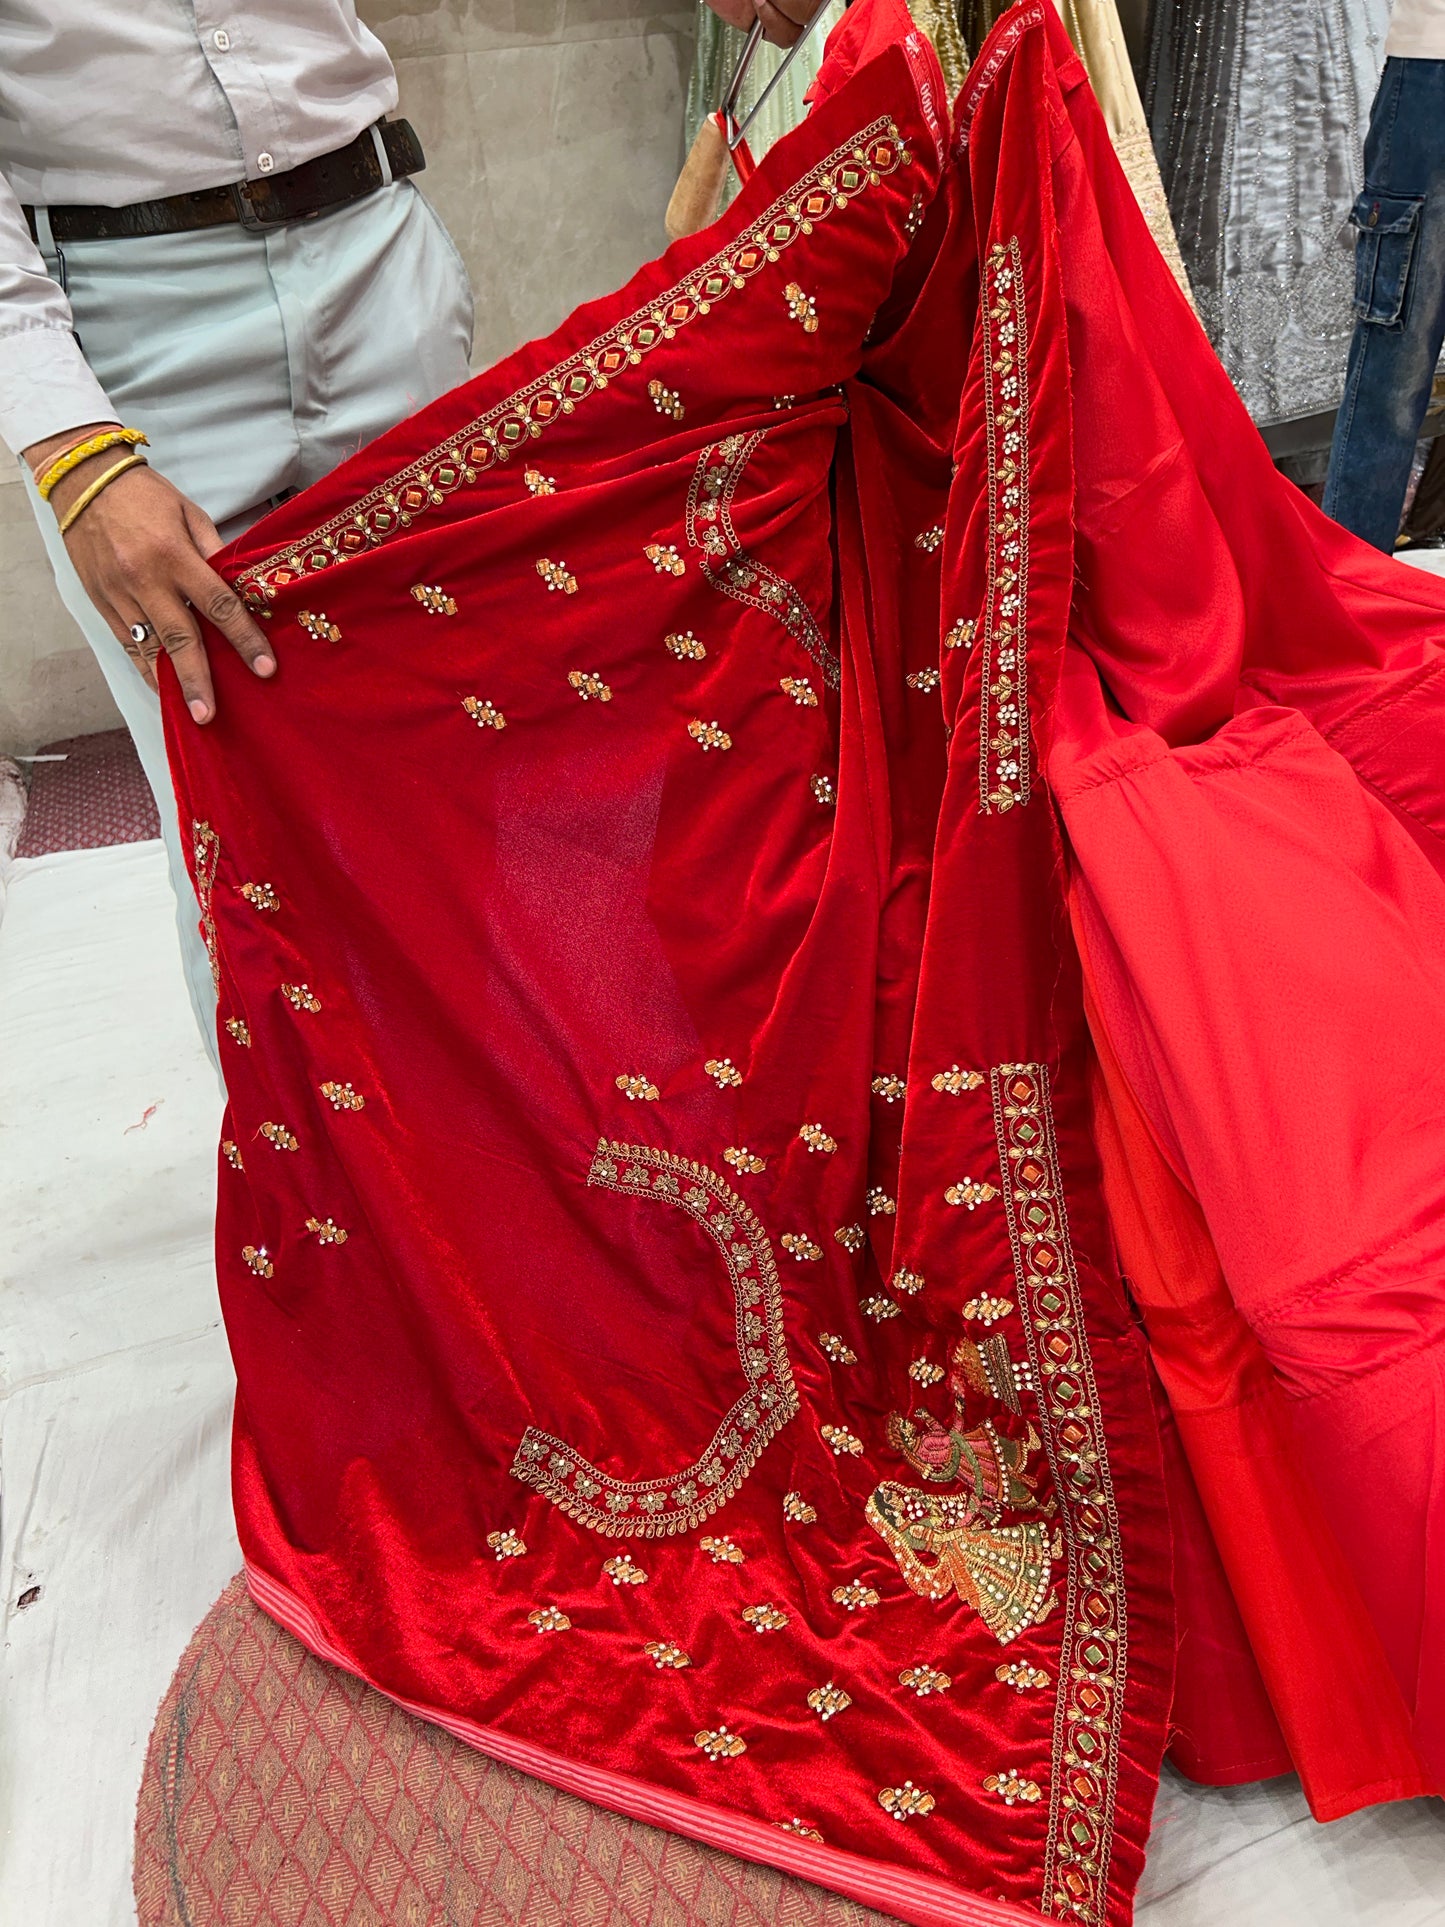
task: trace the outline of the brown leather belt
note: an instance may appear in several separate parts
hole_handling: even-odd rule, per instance
[[[376,191],[386,181],[370,128],[344,147],[283,172],[237,183],[120,207],[89,205],[51,206],[46,210],[54,242],[60,246],[76,241],[159,235],[236,223],[252,231],[307,220]],[[396,180],[424,170],[425,158],[419,141],[408,120],[381,120],[375,125]],[[23,209],[33,238],[38,239],[33,207]]]

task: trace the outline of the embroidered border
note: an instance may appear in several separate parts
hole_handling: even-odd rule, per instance
[[[966,150],[973,117],[985,92],[1014,52],[1025,32],[1042,24],[1046,15],[1038,5],[1025,6],[1020,4],[1011,8],[990,37],[992,43],[984,56],[970,67],[967,82],[957,108],[954,151],[960,155]]]
[[[738,1357],[749,1387],[720,1421],[711,1442],[694,1464],[667,1477],[643,1481],[621,1481],[599,1470],[564,1441],[530,1426],[523,1433],[510,1472],[537,1490],[581,1524],[607,1536],[659,1537],[679,1534],[703,1522],[735,1494],[767,1444],[800,1407],[785,1343],[781,1287],[769,1237],[757,1216],[720,1175],[698,1163],[654,1147],[613,1143],[602,1139],[588,1176],[588,1184],[673,1205],[690,1215],[718,1246],[732,1287]]]
[[[760,272],[820,222],[912,159],[893,117],[881,116],[831,153],[775,200],[749,229],[682,281],[466,426],[292,546],[267,557],[237,578],[237,589],[253,607],[274,599],[280,589],[379,545],[546,430],[677,333]]]
[[[1014,1268],[1053,1481],[1061,1506],[1066,1565],[1064,1615],[1054,1727],[1042,1912],[1094,1925],[1105,1920],[1127,1659],[1127,1610],[1118,1518],[1060,1174],[1045,1066],[1007,1063],[991,1070],[990,1082]]]
[[[713,588],[739,602],[755,608],[777,620],[818,665],[829,688],[838,688],[841,680],[839,660],[803,597],[789,581],[743,548],[732,521],[731,505],[747,465],[768,431],[756,431],[749,435],[734,435],[701,450],[688,492],[685,520],[686,540],[701,552],[700,571]]]
[[[193,818],[192,825],[195,890],[200,912],[200,927],[208,958],[214,987],[218,998],[220,994],[220,968],[213,900],[216,873],[220,855],[220,838],[207,822]]]
[[[1004,812],[1031,799],[1031,756],[1027,687],[1027,609],[1029,545],[1029,497],[1027,327],[1021,255],[1017,236],[992,244],[987,255],[981,297],[981,316],[987,468],[987,569],[982,628],[980,707],[980,808],[983,813]]]

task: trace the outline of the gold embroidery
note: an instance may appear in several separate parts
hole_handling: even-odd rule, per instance
[[[664,384],[661,380],[654,378],[648,382],[647,392],[657,412],[661,415],[676,422],[681,422],[685,415],[685,407],[678,392]]]
[[[944,1368],[923,1358],[912,1360],[908,1369],[910,1378],[926,1388],[940,1382],[946,1375]]]
[[[414,585],[409,592],[427,614],[451,617],[457,614],[457,605],[454,599],[438,585]]]
[[[706,648],[690,629],[680,632],[669,632],[664,639],[666,646],[673,655],[680,660],[703,660],[706,656]]]
[[[1017,1802],[1028,1804],[1037,1803],[1041,1797],[1041,1791],[1037,1783],[1020,1775],[1016,1769],[1009,1769],[1005,1772],[989,1774],[982,1782],[985,1791],[997,1794],[1007,1806],[1011,1807]],[[1085,1916],[1085,1918],[1097,1918],[1097,1916]]]
[[[797,1262],[812,1262],[822,1258],[822,1249],[804,1234],[784,1233],[779,1240],[781,1245]]]
[[[615,1086],[631,1101],[657,1101],[660,1096],[659,1088],[643,1075],[630,1075],[623,1073],[614,1078]]]
[[[899,1682],[921,1698],[949,1690],[952,1684],[951,1676],[927,1664],[921,1664],[905,1670],[899,1674]]]
[[[259,1247],[248,1245],[243,1248],[242,1257],[253,1273],[259,1277],[270,1279],[274,1274],[274,1266],[270,1259],[268,1251],[264,1245]]]
[[[1048,1526],[1034,1518],[1006,1525],[998,1524],[1004,1498],[984,1485],[984,1476],[1003,1476],[985,1461],[982,1474],[967,1464],[961,1473],[974,1487],[968,1494],[927,1493],[889,1480],[879,1485],[866,1503],[865,1516],[892,1551],[905,1581],[919,1596],[940,1601],[956,1595],[975,1610],[998,1641],[1005,1645],[1046,1618],[1053,1609],[1051,1544]],[[1001,1441],[988,1425],[994,1446],[1015,1442]]]
[[[925,693],[930,693],[938,688],[941,680],[940,672],[936,666],[930,665],[918,671],[908,674],[905,679],[907,684],[911,689]]]
[[[733,745],[731,736],[725,731],[721,729],[715,719],[710,723],[705,723],[699,719],[694,719],[687,724],[688,733],[699,745],[704,752],[714,749],[729,750]]]
[[[905,1267],[897,1270],[890,1281],[892,1288],[908,1295],[915,1295],[925,1287],[925,1280],[923,1275]]]
[[[790,1821],[773,1823],[781,1830],[788,1831],[816,1843],[822,1844],[824,1839],[822,1833],[795,1816]]]
[[[719,1059],[710,1059],[705,1062],[704,1069],[705,1073],[713,1078],[720,1089],[740,1086],[743,1080],[731,1057]]]
[[[833,806],[836,802],[836,791],[832,780],[825,775],[818,774],[810,778],[810,787],[816,801],[825,806]]]
[[[818,1334],[818,1346],[832,1362],[843,1365],[857,1364],[857,1355],[839,1335],[825,1331]]]
[[[890,1074],[881,1074],[873,1078],[871,1088],[873,1094],[882,1098],[890,1105],[902,1099],[906,1093],[906,1083],[903,1077]]]
[[[297,623],[312,640],[335,642],[340,642],[342,635],[340,628],[330,621],[324,613],[316,614],[302,609],[297,615]]]
[[[933,554],[942,544],[945,532],[943,525],[934,525],[915,536],[914,546],[924,553]]]
[[[866,1233],[863,1226],[855,1223],[839,1227],[834,1234],[835,1239],[849,1254],[856,1254],[866,1244]]]
[[[486,1543],[494,1552],[496,1559],[500,1561],[522,1557],[528,1552],[525,1543],[515,1531],[510,1528],[487,1533]]]
[[[527,468],[524,472],[523,479],[526,486],[532,496],[537,497],[549,496],[557,492],[555,478],[549,477],[536,468]]]
[[[488,727],[499,730],[506,727],[506,716],[489,700],[470,695],[462,698],[462,704],[466,712],[479,727]]]
[[[613,691],[601,676],[595,673],[573,670],[568,673],[567,682],[583,701],[595,700],[605,703],[612,701]]]
[[[1021,1660],[1001,1664],[995,1668],[995,1679],[1021,1693],[1046,1688],[1051,1684],[1050,1674]]]
[[[674,545],[666,545],[650,542],[644,546],[643,554],[658,573],[680,578],[686,571],[686,561]]]
[[[955,1063],[946,1071],[935,1074],[931,1080],[932,1088],[939,1093],[956,1095],[979,1088],[984,1082],[983,1074],[973,1071],[965,1071]]]
[[[681,281],[398,472],[293,545],[267,557],[239,580],[239,590],[252,605],[272,599],[287,586],[372,549],[406,530],[458,488],[470,484],[575,410],[736,290],[742,290],[801,237],[912,159],[895,123],[881,116],[833,151],[774,201],[751,227]]]
[[[287,1128],[278,1123],[268,1121],[262,1123],[259,1129],[260,1135],[267,1139],[276,1150],[295,1152],[298,1147],[298,1140]]]
[[[349,1234],[345,1228],[339,1227],[331,1216],[323,1221],[313,1216],[306,1220],[306,1230],[316,1236],[321,1245],[340,1245],[346,1242]]]
[[[605,1473],[560,1439],[528,1425],[511,1465],[512,1476],[534,1487],[581,1524],[608,1536],[658,1537],[683,1532],[701,1523],[737,1492],[768,1442],[800,1407],[786,1348],[781,1288],[771,1244],[758,1217],[717,1173],[698,1163],[654,1147],[613,1143],[601,1139],[587,1183],[635,1198],[646,1198],[682,1210],[711,1238],[721,1255],[734,1303],[744,1388],[723,1416],[699,1460],[668,1477],[628,1482]],[[749,1312],[759,1317],[758,1338],[749,1340],[744,1320]]]
[[[817,333],[820,325],[814,297],[806,294],[797,282],[789,282],[784,290],[784,298],[791,318],[799,323],[805,333],[811,335]]]
[[[943,646],[948,649],[972,649],[977,622],[972,619],[961,619],[950,628],[944,637]]]
[[[885,1787],[878,1792],[879,1803],[895,1820],[904,1821],[912,1818],[925,1816],[934,1810],[937,1801],[931,1793],[915,1786],[911,1780],[906,1780],[901,1787]]]
[[[364,1108],[366,1100],[363,1095],[355,1091],[350,1082],[340,1083],[333,1080],[328,1080],[319,1085],[320,1093],[326,1097],[336,1111],[358,1112]]]
[[[215,878],[220,854],[220,839],[207,822],[193,818],[192,827],[195,886],[200,914],[200,927],[208,957],[214,988],[219,996],[220,984],[219,953],[213,903]]]
[[[1029,543],[1029,489],[1027,327],[1021,254],[1016,236],[1005,243],[993,243],[986,258],[980,306],[987,471],[987,539],[980,706],[980,811],[1001,813],[1030,801],[1031,785],[1027,674],[1027,615]]]
[[[880,1187],[874,1186],[868,1189],[865,1200],[870,1215],[894,1215],[897,1209],[895,1201]]]
[[[249,1028],[245,1022],[237,1017],[226,1020],[225,1029],[238,1044],[244,1047],[250,1047],[252,1040]]]
[[[859,1581],[855,1580],[832,1589],[831,1598],[850,1612],[874,1608],[881,1603],[879,1592]]]
[[[653,1661],[658,1670],[682,1670],[692,1665],[690,1655],[676,1643],[669,1641],[651,1641],[646,1643],[643,1650]]]
[[[824,1424],[820,1429],[822,1438],[837,1456],[861,1456],[864,1449],[862,1440],[846,1427]]]
[[[822,1123],[804,1123],[797,1134],[807,1145],[810,1153],[833,1154],[837,1149],[837,1142],[826,1130]]]
[[[783,677],[780,682],[780,688],[800,707],[818,707],[819,699],[808,678]]]
[[[544,557],[538,559],[535,566],[537,574],[545,582],[548,592],[560,592],[570,596],[576,593],[578,588],[577,579],[567,569],[564,563]]]
[[[802,1495],[795,1491],[789,1491],[783,1496],[782,1507],[785,1518],[790,1522],[800,1524],[816,1523],[817,1515],[816,1509],[804,1499]]]
[[[626,1555],[617,1555],[604,1562],[602,1569],[603,1573],[610,1578],[614,1586],[636,1586],[646,1583],[648,1576],[645,1570],[635,1563]]]
[[[746,1146],[726,1148],[723,1154],[724,1161],[742,1173],[759,1174],[766,1168],[766,1160],[750,1151]]]
[[[236,1143],[230,1140],[222,1140],[221,1149],[227,1160],[233,1168],[239,1171],[245,1169],[242,1155]]]
[[[283,995],[295,1010],[313,1013],[319,1012],[323,1006],[306,983],[294,984],[283,982],[280,987]]]
[[[798,396],[790,394],[774,397],[772,406],[778,410],[790,410],[797,405]]]
[[[741,1736],[730,1732],[724,1724],[714,1730],[702,1729],[695,1735],[694,1742],[713,1762],[740,1756],[746,1749],[746,1743]]]
[[[860,1309],[865,1316],[876,1322],[882,1322],[901,1315],[900,1306],[892,1299],[875,1295],[861,1301]]]
[[[959,1182],[947,1188],[943,1196],[949,1205],[966,1207],[970,1213],[983,1203],[988,1202],[999,1195],[998,1188],[986,1181],[976,1181],[966,1177]]]
[[[807,1704],[825,1723],[852,1704],[852,1696],[837,1686],[830,1680],[820,1687],[813,1689],[807,1696]]]
[[[556,1607],[548,1606],[534,1610],[528,1614],[528,1621],[535,1629],[538,1634],[568,1630],[572,1623],[568,1615]]]
[[[788,1624],[788,1615],[770,1603],[764,1603],[743,1608],[740,1615],[744,1623],[750,1626],[759,1634],[779,1630]]]
[[[746,1556],[730,1536],[705,1536],[699,1541],[700,1549],[713,1563],[739,1565],[743,1564]]]
[[[249,882],[240,886],[240,894],[254,908],[261,912],[272,913],[279,911],[280,903],[278,895],[269,883],[254,884]]]
[[[1014,1309],[1013,1301],[1002,1297],[986,1295],[966,1301],[961,1314],[964,1318],[978,1321],[988,1326],[1009,1315]]]

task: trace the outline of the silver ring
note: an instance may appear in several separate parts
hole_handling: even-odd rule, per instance
[[[148,622],[137,622],[129,626],[129,633],[132,641],[139,645],[143,645],[149,637],[154,634],[154,627]]]

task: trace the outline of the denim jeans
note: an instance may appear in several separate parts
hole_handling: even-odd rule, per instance
[[[1357,231],[1355,308],[1357,317],[1323,499],[1325,512],[1379,549],[1392,550],[1398,531],[1413,456],[1445,330],[1445,61],[1391,58],[1385,64],[1364,146],[1365,186],[1349,218]]]

